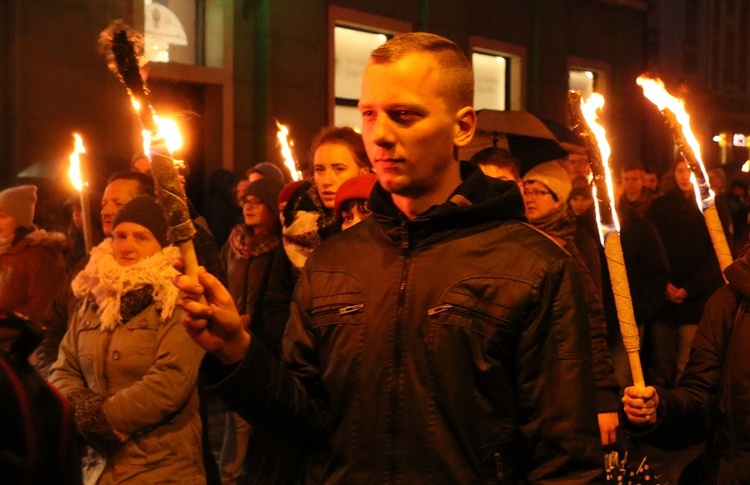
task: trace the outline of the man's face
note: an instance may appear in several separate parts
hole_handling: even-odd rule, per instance
[[[148,228],[136,223],[130,222],[121,222],[114,230],[112,235],[113,239],[112,249],[115,260],[122,266],[130,266],[161,251],[161,245]]]
[[[570,153],[566,159],[559,160],[560,164],[564,167],[568,174],[571,181],[578,177],[582,176],[587,178],[591,171],[588,161],[588,157],[584,154]]]
[[[640,196],[643,186],[643,174],[642,170],[622,171],[622,188],[627,197],[632,200],[636,199]]]
[[[102,198],[101,209],[102,224],[104,236],[111,237],[113,229],[112,225],[116,212],[120,207],[139,195],[139,185],[137,181],[120,179],[112,182],[106,187]]]
[[[453,189],[452,185],[458,170],[458,164],[454,157],[454,148],[468,143],[473,135],[473,122],[469,122],[469,130],[458,121],[473,114],[473,107],[459,107],[445,99],[441,83],[448,82],[432,54],[422,53],[411,53],[394,62],[386,64],[370,62],[365,69],[359,106],[363,121],[363,139],[369,157],[378,176],[381,186],[390,192],[408,199],[415,200]]]
[[[692,183],[690,179],[691,171],[686,161],[683,161],[678,163],[675,167],[675,180],[678,186],[682,191],[686,191],[693,190]]]
[[[500,167],[496,165],[484,164],[480,164],[478,165],[484,174],[490,177],[498,179],[505,181],[514,181],[518,184],[520,181],[513,172],[509,169],[505,167]]]
[[[643,186],[651,190],[656,191],[658,186],[658,181],[656,173],[643,173]]]

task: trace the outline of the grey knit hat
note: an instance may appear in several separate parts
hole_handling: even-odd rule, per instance
[[[168,245],[167,234],[168,226],[164,212],[153,196],[147,195],[141,195],[136,197],[124,205],[117,211],[113,224],[113,228],[124,222],[130,222],[138,224],[148,229],[163,248]]]
[[[37,187],[34,185],[21,185],[0,191],[0,210],[12,217],[19,226],[26,227],[32,226],[37,198]]]
[[[252,195],[256,197],[262,201],[270,210],[275,217],[278,217],[279,210],[278,205],[278,197],[283,185],[274,178],[272,177],[265,177],[249,184],[243,194],[243,201],[245,197]]]

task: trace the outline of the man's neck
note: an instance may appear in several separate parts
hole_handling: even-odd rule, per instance
[[[625,193],[627,201],[631,202],[635,202],[639,200],[641,195],[641,191],[640,191],[636,193]]]
[[[417,197],[404,196],[393,193],[391,195],[394,205],[410,220],[434,206],[446,202],[450,196],[461,183],[460,174],[458,180],[451,184],[445,184],[445,187]]]

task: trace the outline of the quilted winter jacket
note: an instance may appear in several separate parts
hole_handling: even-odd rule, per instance
[[[448,201],[408,221],[398,212],[387,193],[377,183],[368,203],[374,214],[368,220],[321,243],[308,260],[298,283],[283,344],[283,368],[253,339],[245,359],[229,370],[208,357],[203,366],[215,383],[214,390],[254,426],[266,427],[312,443],[306,478],[309,483],[545,483],[560,480],[578,484],[602,482],[601,450],[596,416],[590,339],[581,286],[572,258],[546,236],[523,222],[523,202],[515,184],[490,180],[472,166],[462,165],[463,182]]]

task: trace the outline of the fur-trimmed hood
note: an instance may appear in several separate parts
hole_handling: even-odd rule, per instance
[[[11,244],[13,239],[0,239],[0,254],[11,253],[19,253],[28,247],[43,248],[47,249],[53,252],[64,252],[67,248],[67,239],[64,233],[53,231],[47,231],[43,229],[39,229],[35,227],[32,231],[27,234],[19,241],[15,244]]]

